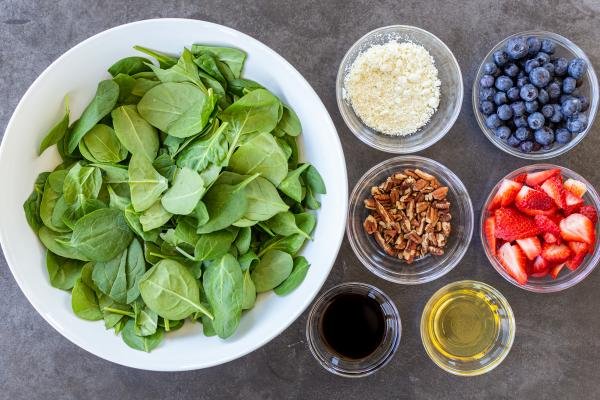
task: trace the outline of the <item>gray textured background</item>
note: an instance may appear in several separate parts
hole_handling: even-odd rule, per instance
[[[100,359],[76,347],[51,328],[32,308],[14,282],[4,259],[0,257],[0,399],[137,399],[180,398],[249,399],[316,398],[488,399],[599,399],[600,323],[599,306],[600,272],[596,271],[578,286],[559,294],[535,295],[511,286],[494,271],[486,259],[476,232],[470,250],[457,268],[440,280],[416,287],[397,286],[372,276],[358,263],[346,240],[325,288],[343,281],[365,281],[380,287],[395,300],[403,319],[404,330],[400,349],[390,364],[373,376],[360,380],[348,380],[326,373],[311,356],[304,341],[305,314],[280,336],[246,357],[215,368],[181,373],[152,373],[125,368]],[[337,67],[349,45],[369,30],[389,24],[412,24],[433,32],[453,50],[461,66],[466,87],[462,113],[447,137],[421,154],[447,164],[466,184],[478,216],[484,197],[499,178],[527,162],[499,152],[481,133],[472,114],[470,98],[473,76],[484,54],[500,39],[519,30],[539,28],[563,34],[583,48],[596,66],[600,66],[599,34],[600,4],[598,0],[548,2],[520,1],[485,2],[452,0],[447,2],[407,1],[197,1],[175,0],[152,1],[0,0],[0,97],[4,99],[0,112],[0,132],[4,131],[9,118],[21,96],[39,73],[63,52],[88,37],[113,26],[142,19],[161,17],[185,17],[221,23],[249,34],[276,50],[299,70],[320,95],[335,122],[345,150],[351,188],[366,169],[390,156],[364,146],[349,132],[338,113],[334,92]],[[420,343],[418,323],[424,302],[442,285],[464,278],[482,280],[498,288],[508,299],[516,315],[517,333],[513,349],[502,365],[485,376],[459,379],[442,371],[429,360]],[[552,162],[573,168],[600,189],[600,173],[598,169],[599,123],[576,149]]]

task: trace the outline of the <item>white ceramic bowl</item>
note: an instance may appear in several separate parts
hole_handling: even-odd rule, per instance
[[[40,315],[58,331],[78,346],[100,357],[126,366],[151,370],[176,371],[206,368],[238,358],[262,346],[287,328],[309,305],[325,281],[335,260],[344,233],[347,204],[347,179],[344,157],[335,126],[317,94],[295,68],[270,48],[247,35],[226,27],[202,21],[179,19],[158,19],[137,22],[116,27],[91,37],[68,51],[49,66],[34,82],[20,101],[6,129],[0,150],[0,184],[5,190],[0,199],[0,242],[11,270],[20,288]],[[280,297],[272,293],[260,296],[255,307],[243,315],[239,329],[235,335],[226,340],[204,337],[200,324],[187,323],[183,329],[168,334],[165,341],[150,354],[128,348],[121,338],[104,329],[102,321],[90,322],[77,318],[70,308],[70,294],[50,286],[44,262],[43,248],[27,224],[22,206],[32,189],[34,180],[40,172],[51,169],[60,162],[58,153],[53,149],[38,157],[37,148],[45,132],[59,119],[64,95],[69,94],[72,120],[78,117],[93,95],[98,81],[108,77],[107,68],[120,58],[137,54],[131,47],[137,44],[166,52],[180,53],[184,46],[190,46],[195,42],[239,47],[248,53],[244,76],[259,82],[271,90],[296,111],[303,125],[302,156],[318,168],[326,183],[328,194],[323,197],[313,241],[307,244],[302,253],[313,263],[305,280],[291,295]]]

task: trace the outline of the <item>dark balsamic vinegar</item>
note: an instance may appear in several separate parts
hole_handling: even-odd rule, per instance
[[[383,341],[385,328],[385,319],[383,310],[378,302],[365,294],[351,293],[342,293],[333,298],[323,313],[320,323],[321,334],[326,344],[331,350],[342,358],[361,359],[371,355]]]

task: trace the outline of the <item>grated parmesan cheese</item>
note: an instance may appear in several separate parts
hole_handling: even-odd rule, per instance
[[[384,134],[403,136],[415,133],[428,122],[437,109],[440,99],[440,82],[433,58],[423,46],[409,42],[391,41],[382,45],[374,45],[356,58],[345,78],[346,97],[361,120],[368,126]]]

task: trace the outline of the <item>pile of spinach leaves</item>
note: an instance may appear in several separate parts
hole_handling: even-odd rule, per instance
[[[297,143],[302,127],[294,111],[258,83],[240,76],[247,54],[236,48],[194,45],[178,58],[139,46],[134,47],[157,61],[138,56],[123,58],[107,69],[113,78],[99,82],[95,96],[78,119],[70,125],[68,103],[61,120],[48,132],[40,145],[39,153],[56,144],[63,161],[54,171],[40,174],[24,207],[27,220],[47,250],[46,261],[51,286],[72,292],[72,309],[79,318],[104,321],[106,329],[114,329],[130,347],[148,352],[160,343],[165,333],[180,328],[186,319],[200,322],[206,335],[227,338],[236,331],[243,311],[253,307],[258,293],[272,291],[284,296],[300,285],[308,272],[309,262],[298,254],[317,223],[311,210],[319,209],[318,195],[326,192],[323,181],[314,166],[299,161]]]

